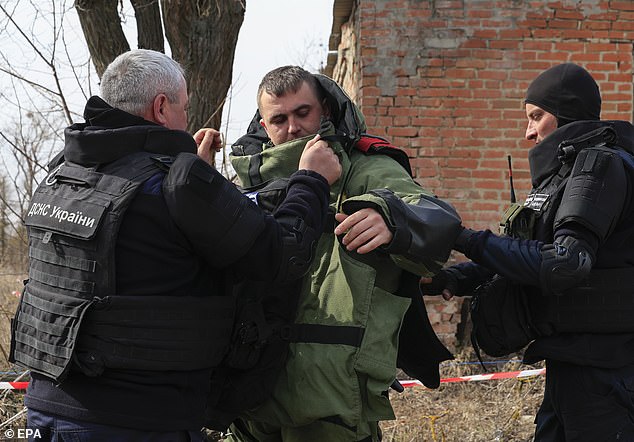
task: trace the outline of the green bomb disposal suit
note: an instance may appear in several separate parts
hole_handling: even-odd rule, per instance
[[[403,273],[428,276],[438,271],[447,259],[461,222],[453,208],[420,187],[399,163],[387,155],[368,155],[353,147],[365,129],[363,118],[357,108],[332,80],[324,76],[316,75],[327,96],[333,121],[324,121],[320,133],[340,158],[343,171],[340,179],[331,186],[330,205],[332,212],[352,213],[363,208],[373,208],[381,214],[394,235],[392,242],[368,254],[361,255],[345,250],[331,229],[322,235],[317,246],[315,259],[301,286],[295,324],[331,326],[335,336],[340,330],[346,343],[291,342],[286,364],[275,386],[272,398],[247,413],[238,425],[248,425],[250,434],[266,441],[265,433],[281,431],[285,440],[363,440],[377,440],[376,426],[369,423],[395,418],[387,393],[396,376],[399,333],[404,316],[417,292],[402,296],[396,295]],[[232,163],[246,192],[262,206],[266,205],[255,190],[263,183],[274,188],[276,180],[287,178],[297,170],[300,156],[311,136],[273,146],[259,127],[257,113],[247,134],[233,146]]]

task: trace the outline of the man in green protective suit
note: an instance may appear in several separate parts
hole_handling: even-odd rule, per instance
[[[260,83],[257,97],[259,110],[246,135],[234,144],[231,159],[245,192],[260,205],[274,210],[275,202],[267,201],[273,188],[283,192],[285,179],[297,168],[299,157],[306,143],[327,143],[339,157],[343,170],[341,179],[331,187],[332,226],[321,237],[316,247],[316,258],[295,294],[297,304],[292,330],[300,330],[291,336],[286,360],[269,399],[245,413],[232,426],[231,440],[250,441],[380,441],[379,421],[395,419],[387,392],[396,379],[399,332],[413,297],[419,297],[418,291],[401,294],[403,275],[415,275],[414,279],[437,272],[447,260],[461,221],[453,208],[422,188],[411,178],[408,161],[394,161],[396,149],[384,140],[367,136],[363,116],[339,86],[328,77],[310,73],[296,66],[285,66],[269,72]],[[359,148],[369,140],[377,149]]]

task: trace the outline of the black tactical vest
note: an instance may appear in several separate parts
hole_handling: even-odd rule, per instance
[[[634,272],[629,263],[634,256],[621,258],[621,268],[601,268],[599,259],[590,273],[578,286],[560,295],[543,295],[539,287],[520,284],[497,275],[478,288],[472,300],[471,309],[473,324],[472,341],[476,350],[482,349],[491,356],[503,356],[520,350],[537,338],[562,333],[634,333]],[[556,142],[550,141],[552,159],[540,160],[530,175],[539,179],[523,205],[513,204],[506,211],[500,225],[500,233],[519,239],[536,239],[545,243],[552,243],[554,239],[554,226],[560,221],[562,202],[566,203],[568,212],[593,218],[593,208],[582,197],[563,201],[578,153],[585,149],[602,149],[606,144],[617,150],[613,131],[604,129],[612,126],[625,137],[619,141],[632,144],[631,124],[623,122],[577,122],[564,127]],[[620,151],[615,150],[630,170],[634,169],[631,146]],[[602,247],[609,253],[612,247],[619,247],[618,241],[607,238]],[[596,169],[588,167],[588,176]],[[583,170],[586,164],[589,154],[583,162]],[[542,149],[542,153],[549,153],[549,149]],[[627,183],[623,182],[624,193]]]
[[[12,342],[10,360],[21,364],[33,371],[61,381],[72,367],[90,375],[98,375],[106,368],[161,370],[187,370],[216,366],[225,354],[233,319],[234,303],[231,297],[218,296],[190,297],[148,296],[116,296],[115,246],[120,225],[126,210],[144,181],[160,172],[161,156],[143,152],[129,155],[102,168],[88,168],[65,162],[53,170],[35,192],[26,219],[29,237],[29,277],[12,325]]]
[[[527,300],[534,329],[542,336],[557,333],[609,333],[634,332],[634,324],[631,320],[634,315],[634,269],[627,267],[615,269],[592,269],[589,276],[577,286],[560,295],[544,296],[537,289],[527,288],[529,295]],[[572,161],[564,164],[559,171],[548,178],[538,187],[530,192],[524,204],[524,213],[508,224],[508,235],[525,239],[524,231],[528,225],[531,230],[530,239],[536,239],[546,243],[552,243],[554,235],[553,227],[572,168]]]

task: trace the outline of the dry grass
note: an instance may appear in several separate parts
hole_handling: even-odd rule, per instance
[[[402,394],[392,393],[391,398],[398,419],[381,424],[385,442],[485,442],[489,441],[504,442],[527,442],[531,440],[534,429],[533,419],[541,400],[543,389],[543,375],[526,380],[512,379],[474,382],[444,383],[436,390],[430,390],[423,387],[406,388]],[[18,297],[14,294],[22,289],[22,276],[0,276],[0,369],[3,381],[15,381],[20,370],[7,362],[10,340],[10,320],[17,305]],[[471,362],[478,360],[471,350],[465,350],[456,354],[456,360],[441,365],[441,378],[455,377],[484,373],[482,367]],[[4,423],[20,413],[23,408],[23,394],[14,390],[0,390],[0,423]],[[490,372],[516,371],[529,368],[516,361],[496,365],[486,364]],[[17,420],[0,428],[0,436],[5,428],[25,428],[25,419],[22,414]]]
[[[544,377],[539,376],[522,380],[515,378],[510,379],[453,383],[443,383],[436,391],[420,387],[407,388],[403,393],[390,395],[398,419],[382,423],[385,442],[483,442],[487,441],[504,442],[527,442],[532,440],[534,429],[533,420],[542,398]],[[485,373],[480,365],[465,363],[478,360],[471,350],[466,350],[456,355],[456,360],[441,365],[441,378],[457,377]],[[518,360],[502,364],[487,364],[487,371],[498,372],[524,370],[537,367],[522,366]]]
[[[25,278],[17,275],[0,275],[0,374],[0,380],[5,382],[17,380],[19,375],[16,371],[21,371],[8,362],[8,357],[10,345],[10,321],[14,313],[17,306],[19,294],[22,288],[22,280]],[[24,415],[19,413],[23,410],[23,393],[15,390],[0,390],[0,424],[4,424],[18,415],[16,420],[8,423],[0,428],[0,435],[4,434],[4,429],[9,428],[25,428],[26,421]]]

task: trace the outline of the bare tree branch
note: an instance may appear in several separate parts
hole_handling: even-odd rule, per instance
[[[0,3],[0,9],[7,18],[15,27],[18,32],[23,36],[25,41],[29,44],[36,54],[45,62],[49,65],[49,62],[46,57],[42,54],[40,50],[34,43],[31,38],[26,35],[22,29],[14,20],[12,15],[8,13],[6,9]]]
[[[35,88],[39,88],[45,92],[55,95],[59,93],[43,85],[30,80],[17,73],[5,68],[0,65],[0,72],[3,72],[20,81],[29,84]]]
[[[46,170],[46,165],[40,163],[38,158],[31,158],[30,153],[25,150],[27,149],[16,144],[8,138],[6,136],[1,130],[0,132],[0,137],[4,139],[8,143],[9,143],[14,152],[16,153],[15,158],[18,159],[28,158],[30,163],[31,160],[40,170]],[[18,164],[23,164],[22,162]]]
[[[35,43],[33,38],[27,35],[22,28],[9,13],[6,8],[0,4],[0,10],[32,49],[42,62],[46,64],[50,70],[54,82],[56,86],[56,91],[42,87],[48,92],[56,95],[61,102],[62,108],[69,124],[72,124],[72,119],[68,105],[64,94],[62,88],[55,61],[55,46],[57,39],[58,30],[56,25],[57,15],[55,11],[55,2],[52,2],[53,6],[53,27],[52,31],[53,35],[52,49],[49,59],[45,55]],[[6,73],[34,86],[40,86],[39,84],[26,79],[24,76],[19,76],[13,72],[2,70]]]

